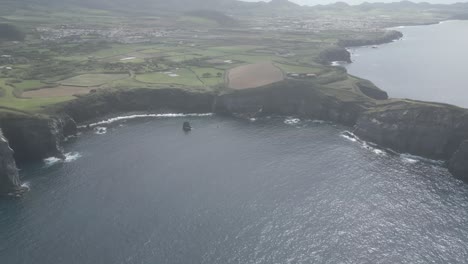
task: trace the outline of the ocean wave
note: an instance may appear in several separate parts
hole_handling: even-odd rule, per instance
[[[95,134],[102,135],[107,133],[107,128],[105,127],[100,127],[98,126],[94,128]]]
[[[378,155],[386,155],[387,153],[386,151],[381,149],[375,144],[362,140],[357,136],[353,133],[349,131],[343,131],[340,136],[344,138],[353,142],[356,142],[360,144],[362,148],[366,149]]]
[[[302,121],[298,118],[294,118],[288,117],[290,118],[286,118],[284,121],[285,124],[290,125],[295,125],[300,123]]]
[[[351,132],[349,131],[345,131],[341,133],[340,136],[353,142],[358,142],[359,140],[359,138]]]
[[[340,61],[332,61],[330,64],[330,65],[335,67],[342,66],[345,64],[346,64],[346,62]]]
[[[403,153],[404,154],[400,154],[400,157],[403,162],[413,164],[421,162],[431,164],[438,166],[442,166],[445,162],[440,160],[436,160],[425,158],[420,156]]]
[[[51,157],[44,159],[45,166],[48,167],[52,166],[63,161],[62,159],[55,157]]]
[[[44,159],[45,167],[50,167],[59,163],[69,163],[74,161],[78,159],[83,156],[80,153],[76,152],[70,152],[64,154],[64,158],[51,157]]]
[[[317,124],[325,124],[332,123],[327,121],[321,120],[311,120],[312,123]]]
[[[421,162],[438,166],[443,166],[445,162],[440,160],[435,160],[405,153],[400,153],[395,151],[391,149],[384,149],[380,148],[377,144],[372,143],[362,140],[357,136],[353,133],[349,131],[343,131],[340,136],[347,139],[351,141],[360,143],[362,147],[371,151],[378,155],[384,155],[391,154],[389,155],[399,156],[401,160],[405,163],[411,164],[415,164]]]
[[[24,182],[21,184],[21,188],[22,188],[28,191],[30,190],[30,183],[28,182]]]
[[[66,163],[72,162],[82,157],[82,155],[78,152],[69,152],[71,153],[66,153],[65,156],[64,162],[68,162]]]
[[[94,127],[95,127],[107,124],[111,124],[115,122],[139,118],[149,118],[147,117],[156,118],[163,118],[184,117],[198,117],[213,116],[213,113],[207,113],[199,114],[191,113],[193,114],[171,113],[167,113],[165,114],[139,114],[124,116],[119,116],[105,120],[83,126],[79,126],[79,128]]]

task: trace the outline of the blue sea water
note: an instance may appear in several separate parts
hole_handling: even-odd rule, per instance
[[[438,162],[422,161],[416,157],[394,154],[370,146],[344,133],[347,128],[317,121],[278,117],[265,118],[252,121],[214,116],[189,117],[121,119],[102,123],[93,130],[84,132],[66,145],[67,161],[51,160],[21,168],[22,180],[31,187],[22,199],[0,199],[0,263],[11,264],[29,263],[42,264],[58,263],[77,264],[108,263],[393,263],[465,263],[468,258],[468,185],[454,179]],[[182,123],[188,119],[195,129],[187,134],[182,131]]]
[[[392,98],[404,98],[453,104],[461,107],[468,108],[468,84],[467,80],[468,72],[466,65],[468,58],[468,21],[447,21],[437,25],[423,26],[416,26],[396,28],[404,34],[404,39],[388,44],[382,45],[377,48],[366,47],[351,49],[353,63],[346,66],[349,73],[372,81],[381,88],[389,93]]]

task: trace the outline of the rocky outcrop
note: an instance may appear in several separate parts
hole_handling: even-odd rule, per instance
[[[427,103],[410,101],[397,101],[379,106],[369,111],[363,113],[358,119],[355,128],[355,134],[364,139],[386,147],[391,148],[399,152],[414,154],[434,159],[449,160],[459,147],[462,141],[468,138],[468,110],[448,105]]]
[[[12,114],[12,115],[5,116],[0,119],[0,126],[9,142],[11,148],[14,149],[14,156],[17,162],[21,163],[24,162],[35,161],[54,156],[57,157],[63,157],[61,143],[66,136],[76,133],[76,125],[72,119],[66,115],[62,115],[52,118],[40,116],[33,116]]]
[[[9,146],[8,142],[0,130],[0,195],[3,195],[7,194],[20,192],[23,188],[21,187],[21,183],[19,177],[18,172],[13,154],[13,150]]]
[[[457,150],[452,157],[449,162],[449,171],[456,177],[463,180],[468,182],[468,141],[463,141],[459,148]]]
[[[387,92],[384,91],[380,89],[371,82],[366,80],[362,80],[356,83],[356,84],[360,91],[365,95],[376,100],[386,100],[389,98]]]
[[[357,119],[361,113],[368,109],[368,102],[362,98],[356,97],[351,92],[343,91],[340,97],[326,93],[328,89],[312,83],[294,80],[288,80],[263,87],[254,89],[237,90],[228,92],[218,97],[215,104],[215,112],[227,114],[239,114],[251,116],[258,115],[295,115],[324,120],[328,120],[347,125],[354,125]]]
[[[328,64],[335,61],[342,61],[346,62],[351,63],[351,54],[343,47],[336,46],[332,46],[323,50],[319,55],[318,59],[320,63],[327,64]]]

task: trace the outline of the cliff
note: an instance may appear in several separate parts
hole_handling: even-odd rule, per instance
[[[346,39],[342,39],[338,41],[338,46],[345,47],[356,47],[361,46],[378,45],[392,42],[392,41],[400,39],[404,36],[401,32],[393,30],[389,30],[391,31],[386,31],[381,34],[381,35],[374,37],[355,37]]]
[[[13,150],[9,146],[8,142],[0,130],[0,195],[20,192],[22,188],[13,154]]]
[[[400,152],[413,154],[435,159],[450,161],[450,170],[456,177],[468,180],[468,142],[468,110],[448,105],[405,100],[388,100],[385,92],[377,88],[371,82],[359,81],[357,86],[363,94],[357,92],[351,87],[347,89],[334,89],[312,81],[288,79],[284,81],[253,89],[227,90],[219,94],[196,92],[179,89],[141,89],[104,91],[80,97],[76,100],[47,109],[48,116],[34,116],[15,114],[5,114],[0,117],[0,125],[14,152],[14,156],[17,162],[24,162],[43,159],[52,156],[61,156],[61,144],[65,136],[76,133],[76,122],[81,123],[95,120],[106,115],[130,112],[174,112],[197,113],[214,112],[220,114],[250,117],[273,115],[292,115],[309,118],[331,121],[355,128],[354,133],[363,139]],[[9,162],[0,169],[7,177],[2,175],[3,179],[17,179],[14,168],[14,163]],[[3,140],[3,160],[9,161],[7,143]]]
[[[76,133],[76,125],[72,119],[64,115],[60,115],[52,117],[40,116],[33,116],[18,114],[6,114],[0,120],[0,126],[9,142],[9,144],[14,151],[15,160],[19,163],[41,160],[52,156],[59,157],[63,156],[61,147],[61,143],[66,136]]]
[[[368,99],[358,96],[351,92],[343,90],[339,92],[339,95],[330,93],[330,89],[318,85],[311,82],[295,80],[289,80],[254,89],[234,90],[223,94],[217,97],[214,109],[214,112],[228,114],[238,114],[251,116],[258,115],[273,115],[271,114],[304,116],[310,118],[332,121],[351,126],[355,124],[360,114],[368,109],[372,104]]]
[[[180,89],[130,89],[128,90],[107,90],[83,96],[73,101],[62,104],[48,110],[51,115],[55,115],[55,113],[63,113],[70,117],[75,121],[80,123],[95,119],[106,115],[119,113],[132,112],[172,112],[195,113],[204,113],[211,112],[215,94],[209,93],[196,92]]]
[[[324,64],[328,64],[335,61],[342,61],[346,62],[351,63],[351,54],[343,47],[336,46],[332,46],[321,51],[318,57],[318,62]]]
[[[401,101],[391,101],[363,113],[358,119],[355,128],[355,134],[366,140],[371,141],[380,145],[391,148],[399,152],[414,154],[434,159],[449,160],[453,155],[463,141],[468,138],[468,110],[449,105],[411,101],[399,100]]]
[[[402,153],[408,153],[434,159],[447,161],[451,160],[449,164],[450,171],[457,177],[468,181],[468,140],[468,116],[468,110],[449,105],[405,100],[384,100],[388,97],[385,92],[374,88],[371,82],[360,82],[360,89],[368,87],[376,101],[345,90],[338,91],[308,82],[294,81],[288,81],[254,89],[231,91],[221,95],[217,99],[215,105],[215,111],[219,113],[232,114],[238,114],[250,117],[275,114],[284,115],[294,115],[330,121],[354,127],[354,133],[363,139]]]
[[[367,96],[373,99],[378,100],[385,100],[389,99],[387,92],[386,92],[382,90],[376,86],[371,82],[367,80],[363,80],[361,79],[360,81],[356,83],[357,86],[362,93]]]
[[[462,142],[460,146],[449,161],[449,171],[456,177],[460,179],[468,182],[468,141],[466,140]]]

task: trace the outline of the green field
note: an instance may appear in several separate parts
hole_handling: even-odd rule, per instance
[[[21,111],[26,111],[35,112],[40,110],[44,107],[49,105],[66,101],[73,99],[73,97],[50,98],[46,98],[26,99],[16,98],[13,92],[13,88],[5,84],[5,80],[0,78],[0,88],[4,94],[0,98],[0,111],[2,108],[17,109]]]
[[[245,64],[264,62],[272,62],[284,72],[305,73],[314,73],[318,75],[315,80],[333,93],[341,90],[354,91],[356,81],[344,72],[327,66],[320,59],[321,52],[342,39],[353,37],[373,38],[379,35],[375,28],[387,27],[391,20],[410,25],[419,22],[430,22],[445,17],[443,13],[433,13],[429,10],[409,11],[386,11],[378,9],[364,11],[333,9],[308,11],[300,14],[304,17],[325,20],[333,18],[332,23],[323,29],[306,32],[269,28],[268,23],[278,24],[276,17],[288,18],[288,11],[272,14],[228,14],[241,22],[237,27],[223,27],[222,22],[186,13],[171,13],[160,10],[136,10],[115,11],[63,6],[56,9],[39,5],[26,8],[16,5],[3,4],[0,10],[0,21],[13,24],[26,34],[25,40],[20,42],[0,41],[0,54],[11,54],[15,61],[0,60],[0,66],[12,66],[12,70],[0,69],[0,108],[5,107],[31,111],[37,111],[46,106],[75,98],[71,97],[22,99],[21,92],[47,87],[68,86],[110,88],[149,88],[153,89],[173,87],[195,90],[219,91],[224,85],[226,71]],[[347,23],[367,15],[380,22],[372,30],[356,31],[352,29],[326,29],[334,24],[335,20]],[[44,41],[40,28],[47,28],[45,36],[53,36],[51,40]],[[72,32],[68,37],[53,39],[55,30],[59,32],[58,36]],[[94,29],[106,33],[102,35],[95,33]],[[268,30],[259,29],[257,22]],[[75,28],[83,31],[73,34]],[[301,16],[293,16],[295,22]]]
[[[18,89],[20,89],[24,91],[41,88],[42,87],[47,86],[39,80],[25,80],[19,83],[15,83],[14,86]]]
[[[128,77],[128,74],[82,74],[84,75],[80,75],[61,81],[60,80],[60,84],[68,86],[77,86],[88,87],[97,86],[113,81],[126,78]]]
[[[168,84],[186,86],[195,86],[193,87],[205,86],[198,78],[196,74],[191,71],[187,69],[179,69],[168,73],[150,73],[138,75],[136,76],[136,80],[140,82],[146,83],[157,84]],[[170,74],[175,74],[171,77]]]

